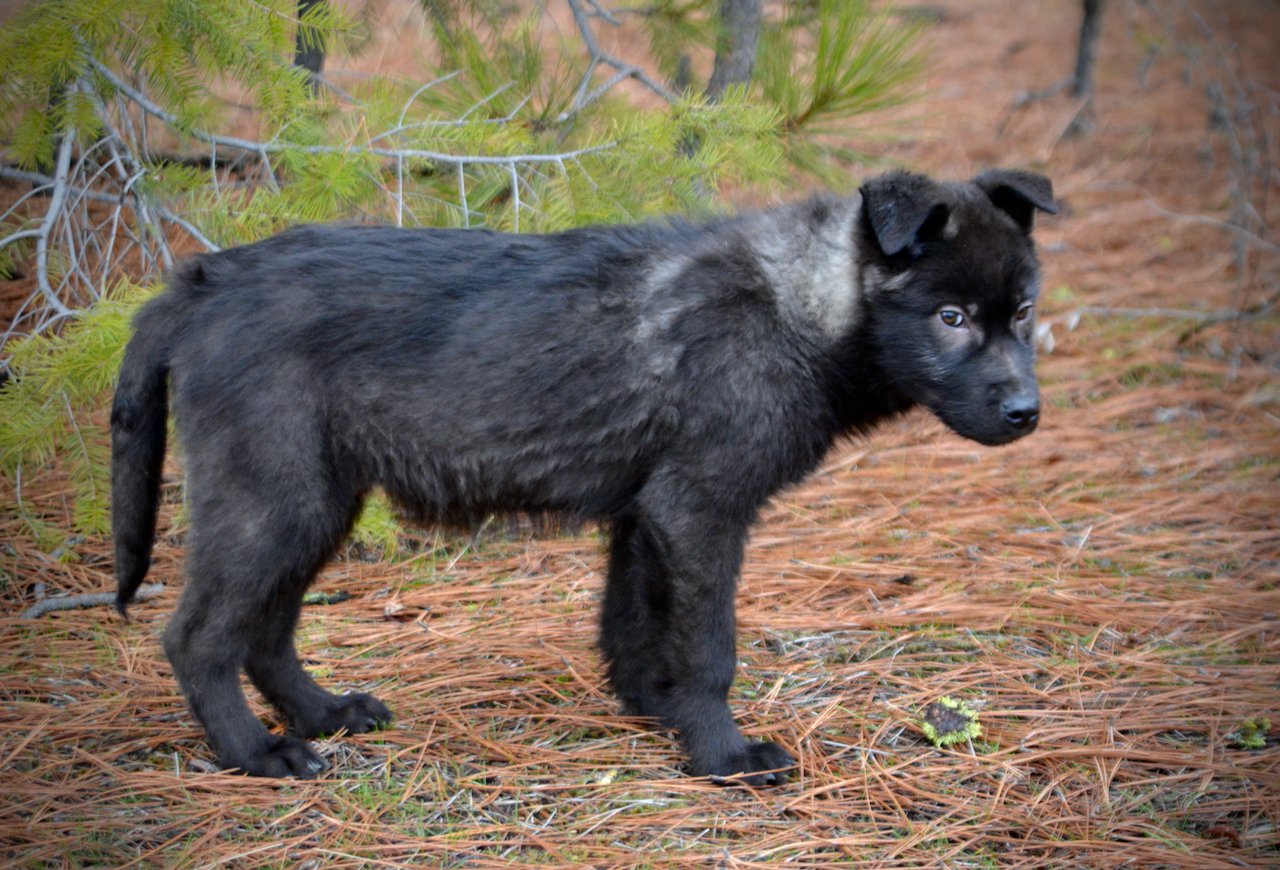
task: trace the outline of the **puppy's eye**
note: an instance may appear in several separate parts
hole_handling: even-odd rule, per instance
[[[966,326],[966,319],[964,314],[956,309],[947,308],[941,310],[938,316],[945,325],[955,328],[960,328]]]
[[[1024,322],[1031,316],[1034,310],[1034,307],[1032,303],[1028,302],[1019,307],[1015,315],[1015,320],[1019,322]]]

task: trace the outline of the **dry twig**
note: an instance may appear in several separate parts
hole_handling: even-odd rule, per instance
[[[52,612],[114,605],[116,600],[115,593],[88,593],[79,595],[45,598],[24,610],[19,616],[23,619],[35,619]],[[133,600],[140,601],[155,597],[163,593],[165,587],[161,582],[141,586],[135,594]]]

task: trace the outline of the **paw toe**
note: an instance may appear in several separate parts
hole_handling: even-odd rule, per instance
[[[371,695],[362,692],[339,696],[331,696],[321,708],[290,720],[293,733],[303,737],[319,737],[342,731],[352,734],[369,732],[384,727],[392,721],[394,715],[384,704]]]
[[[362,733],[379,729],[390,723],[393,717],[391,711],[381,702],[372,696],[364,693],[343,696],[338,718],[341,723],[339,727],[344,728],[350,733]]]
[[[719,785],[732,786],[765,786],[780,785],[786,781],[789,773],[795,766],[795,759],[785,750],[772,741],[748,744],[708,771],[711,781]]]
[[[329,767],[328,763],[315,753],[306,741],[293,737],[272,735],[261,750],[240,762],[226,765],[235,768],[248,775],[278,778],[312,778]]]

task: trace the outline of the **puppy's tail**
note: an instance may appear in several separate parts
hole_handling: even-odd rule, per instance
[[[122,616],[149,569],[156,524],[167,427],[170,344],[177,322],[172,292],[147,304],[134,319],[134,334],[126,349],[111,414],[112,468],[112,526],[117,584],[116,606]]]

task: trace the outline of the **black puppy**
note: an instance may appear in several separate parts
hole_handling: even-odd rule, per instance
[[[341,729],[364,732],[390,721],[391,711],[368,694],[329,694],[303,672],[292,639],[304,590],[345,538],[367,492],[381,486],[407,513],[426,521],[471,522],[495,512],[560,513],[607,523],[610,551],[600,643],[612,684],[630,712],[659,719],[679,732],[694,774],[779,782],[794,760],[774,743],[748,743],[737,730],[726,699],[735,668],[735,592],[747,529],[768,497],[812,470],[837,439],[922,403],[963,436],[994,446],[1032,432],[1039,410],[1032,341],[1039,268],[1030,236],[1033,210],[1055,211],[1049,180],[1023,171],[988,171],[968,183],[946,184],[903,172],[872,179],[853,198],[828,198],[699,225],[674,222],[582,229],[542,237],[471,230],[300,227],[252,245],[193,259],[172,277],[170,289],[142,309],[125,357],[112,415],[114,513],[119,607],[127,605],[149,567],[170,389],[185,452],[191,527],[185,590],[163,642],[178,680],[222,765],[258,775],[313,775],[325,765],[303,739]],[[239,686],[243,669],[298,736],[273,736],[251,713]]]

